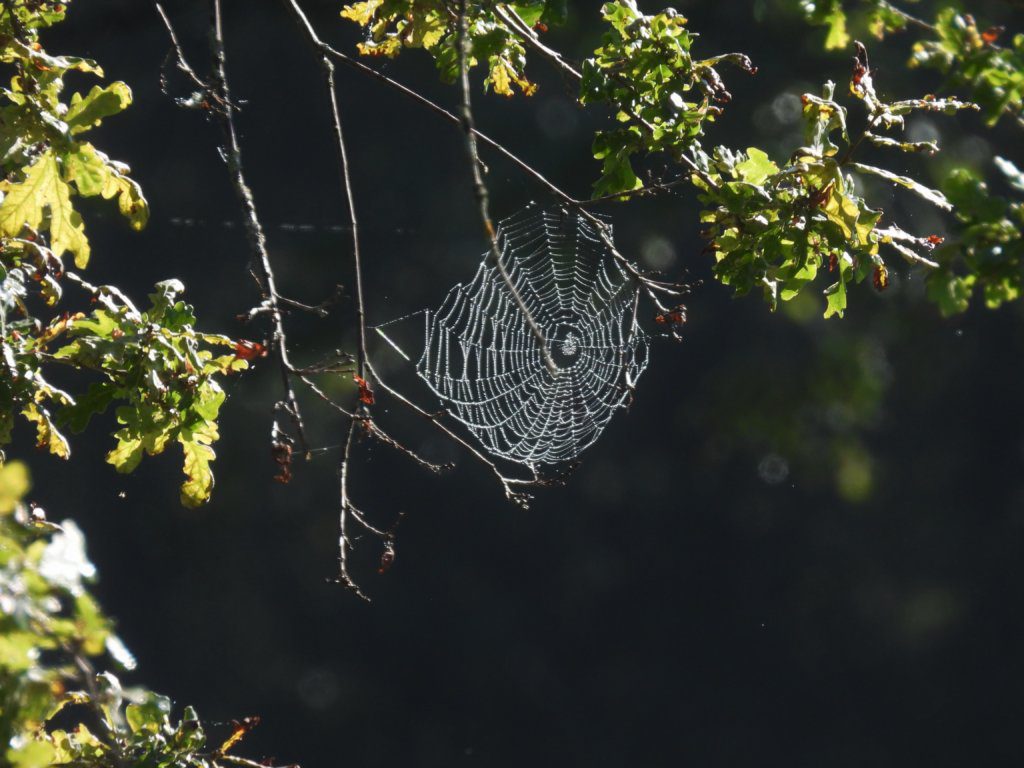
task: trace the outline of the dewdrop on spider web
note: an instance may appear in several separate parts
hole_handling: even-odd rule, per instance
[[[648,337],[636,321],[640,286],[615,257],[592,222],[575,212],[531,206],[500,222],[497,235],[502,261],[511,281],[511,290],[488,251],[470,282],[454,285],[438,308],[423,310],[424,332],[423,348],[416,363],[416,371],[440,400],[445,411],[464,426],[492,456],[538,469],[570,463],[598,439],[616,411],[629,405],[634,387],[648,364]],[[519,297],[542,336],[556,370],[547,366],[543,347],[515,296]],[[412,359],[382,330],[396,321],[375,328],[405,358]]]

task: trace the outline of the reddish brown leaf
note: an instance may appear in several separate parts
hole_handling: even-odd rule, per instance
[[[358,398],[359,402],[365,405],[373,405],[375,401],[374,395],[366,380],[358,375],[354,375],[353,378],[358,387]]]
[[[266,357],[268,353],[266,347],[260,343],[246,340],[240,340],[235,343],[235,352],[238,359],[249,361],[259,358]]]
[[[1005,30],[1005,28],[1001,26],[992,26],[980,34],[985,43],[990,45],[994,44]]]
[[[279,466],[279,470],[278,474],[274,476],[274,480],[280,483],[285,484],[289,483],[292,478],[291,466],[292,458],[292,447],[288,443],[280,442],[276,442],[272,444],[271,452],[274,462]]]

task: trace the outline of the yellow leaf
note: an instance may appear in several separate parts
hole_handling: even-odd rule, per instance
[[[443,19],[437,12],[417,13],[410,23],[411,34],[408,44],[414,47],[420,47],[429,50],[442,40],[447,31],[447,25]]]
[[[832,187],[831,194],[824,208],[825,212],[829,219],[838,225],[847,239],[851,239],[856,231],[860,211],[855,201],[838,191],[838,184]]]
[[[500,59],[492,59],[492,67],[490,73],[490,80],[494,93],[509,97],[513,96],[513,92],[511,86],[512,80],[512,76],[506,63]]]
[[[71,205],[69,185],[61,179],[55,156],[50,152],[45,152],[26,171],[25,179],[19,183],[5,186],[6,195],[0,207],[0,230],[12,237],[19,235],[25,226],[38,230],[43,221],[45,211],[49,211],[49,225],[52,252],[58,257],[68,250],[74,255],[76,268],[84,268],[88,262],[90,252],[81,217]]]
[[[208,501],[212,493],[214,480],[210,465],[216,456],[213,449],[195,439],[190,441],[179,437],[184,453],[184,471],[186,478],[181,487],[180,499],[182,504],[187,507],[197,507]]]
[[[120,473],[131,473],[141,461],[144,449],[143,442],[140,438],[120,438],[117,445],[106,456],[106,462],[114,466],[116,471]]]
[[[37,432],[37,445],[41,448],[46,448],[53,454],[61,458],[66,459],[70,457],[70,447],[67,441],[53,424],[47,411],[34,403],[29,403],[21,412],[26,419],[36,424]]]
[[[360,54],[368,56],[384,56],[390,58],[396,57],[400,51],[402,46],[400,39],[393,37],[389,37],[379,42],[361,42],[357,44],[357,49]]]
[[[341,12],[341,16],[364,26],[371,22],[378,8],[383,4],[383,0],[367,0],[364,2],[359,2],[353,3],[343,8]]]

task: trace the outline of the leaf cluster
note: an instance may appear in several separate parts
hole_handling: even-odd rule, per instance
[[[908,23],[908,16],[886,0],[867,0],[854,9],[848,9],[842,0],[799,0],[798,6],[808,21],[813,24],[827,27],[825,43],[826,50],[846,50],[852,41],[851,28],[856,33],[869,33],[880,39],[889,33],[904,29]]]
[[[9,86],[0,90],[0,244],[0,447],[11,441],[15,415],[19,414],[35,426],[37,446],[64,459],[71,453],[63,427],[80,432],[91,416],[118,401],[116,445],[107,458],[119,471],[131,471],[144,453],[160,453],[169,442],[178,442],[184,451],[186,480],[180,498],[190,507],[208,500],[212,486],[210,445],[217,437],[216,416],[224,396],[216,377],[246,366],[231,354],[215,359],[211,347],[234,347],[228,338],[197,333],[191,308],[178,300],[183,288],[176,280],[159,284],[147,312],[140,312],[118,288],[89,286],[75,271],[87,267],[91,249],[75,199],[93,197],[114,201],[134,229],[144,228],[150,212],[139,185],[129,177],[129,169],[85,140],[84,134],[131,105],[132,91],[122,82],[94,86],[64,99],[65,81],[79,75],[103,77],[102,69],[90,59],[47,54],[38,40],[39,31],[65,19],[67,4],[41,0],[31,3],[3,3],[0,7],[0,63],[13,72]],[[82,394],[73,394],[50,383],[50,371],[58,365],[92,373],[93,384]],[[83,287],[96,309],[88,314],[59,308],[69,281]]]
[[[458,17],[451,4],[442,0],[365,0],[346,5],[340,15],[366,28],[366,39],[357,47],[363,55],[395,57],[405,48],[422,48],[433,56],[442,79],[449,83],[454,82],[459,73]],[[513,3],[467,2],[466,9],[470,55],[469,66],[485,65],[487,73],[483,85],[502,96],[513,96],[516,89],[529,97],[538,87],[525,75],[526,53],[520,33],[510,26],[509,19],[513,19],[527,29],[540,24],[556,24],[565,21],[566,0],[524,0]]]
[[[914,45],[907,65],[935,69],[947,77],[946,88],[962,94],[979,105],[988,125],[994,125],[1002,116],[1009,116],[1024,126],[1024,33],[1015,34],[1005,45],[999,42],[1004,32],[1003,28],[980,25],[971,14],[962,12],[956,4],[943,4],[936,11],[931,22],[914,16],[886,0],[863,0],[857,5],[841,0],[800,0],[799,4],[808,22],[828,27],[824,46],[828,50],[845,50],[852,40],[850,32],[871,34],[880,40],[888,34],[912,28],[925,34]]]
[[[1024,202],[993,195],[984,181],[972,170],[961,168],[952,171],[942,188],[954,208],[958,226],[957,237],[934,253],[939,266],[928,278],[928,293],[945,315],[966,311],[974,294],[979,291],[986,306],[993,309],[1020,297],[1024,278]],[[1024,174],[1010,161],[997,157],[997,163],[1016,192],[1024,192]]]
[[[248,727],[239,725],[219,748],[209,747],[205,728],[193,708],[186,706],[180,719],[172,718],[171,699],[141,687],[123,687],[117,675],[135,669],[135,660],[114,632],[114,626],[87,588],[97,571],[86,555],[83,534],[71,520],[52,524],[40,508],[24,504],[22,498],[29,488],[28,471],[22,463],[8,462],[0,467],[0,761],[15,768],[48,768],[61,765],[94,768],[116,768],[129,765],[175,768],[216,768]],[[117,673],[97,670],[110,663]]]
[[[693,176],[706,208],[701,217],[716,262],[714,275],[741,294],[760,287],[773,310],[780,301],[790,301],[826,267],[834,278],[825,290],[825,317],[842,316],[848,306],[847,287],[870,276],[877,290],[887,288],[890,271],[882,247],[916,265],[937,266],[928,256],[942,238],[908,233],[894,223],[882,228],[883,211],[872,207],[858,190],[866,188],[865,175],[908,189],[938,208],[949,210],[951,205],[942,193],[886,168],[854,161],[859,148],[867,143],[904,153],[935,153],[939,148],[933,143],[904,142],[889,135],[904,128],[904,116],[915,111],[954,113],[974,106],[950,99],[922,99],[884,102],[876,94],[865,50],[861,47],[850,84],[850,92],[867,107],[867,124],[857,140],[850,141],[847,107],[835,100],[835,87],[830,81],[820,96],[802,95],[805,144],[794,150],[786,163],[779,167],[763,151],[753,147],[740,154],[721,147],[711,156],[702,158],[703,174]]]
[[[579,102],[585,105],[604,104],[612,109],[618,127],[597,132],[593,147],[595,158],[602,161],[602,174],[594,186],[595,197],[636,190],[643,185],[632,166],[631,157],[638,153],[664,153],[677,161],[697,145],[707,122],[712,122],[731,98],[716,67],[723,62],[731,63],[752,74],[757,71],[743,54],[730,54],[695,60],[690,51],[697,36],[686,27],[687,20],[671,8],[654,15],[641,14],[634,0],[616,0],[602,6],[602,16],[610,27],[598,49],[583,64]]]
[[[1017,33],[1006,47],[996,44],[1002,30],[992,28],[981,30],[972,15],[958,13],[952,8],[943,8],[934,21],[934,38],[920,41],[914,45],[910,65],[934,68],[947,76],[951,87],[967,90],[971,99],[979,105],[988,124],[993,126],[1003,115],[1009,115],[1024,127],[1024,33]]]
[[[742,151],[721,146],[709,153],[701,147],[705,132],[731,98],[717,68],[728,62],[753,75],[757,68],[740,52],[700,59],[692,55],[697,36],[673,9],[645,15],[634,0],[612,0],[600,9],[607,28],[597,49],[581,66],[579,103],[611,109],[614,126],[596,132],[592,151],[603,167],[593,189],[594,198],[619,198],[664,192],[686,182],[694,184],[704,205],[702,219],[717,278],[741,295],[760,288],[772,309],[827,273],[825,317],[842,316],[848,305],[848,285],[870,279],[878,291],[887,288],[893,256],[929,273],[929,295],[945,313],[965,309],[974,286],[980,286],[990,308],[1018,296],[1019,203],[995,198],[970,202],[986,190],[967,170],[954,170],[941,192],[919,181],[884,158],[887,152],[929,156],[938,152],[937,142],[907,140],[900,135],[907,115],[916,111],[949,113],[979,109],[990,125],[1004,113],[1019,116],[1024,82],[1021,54],[1024,36],[1018,34],[1009,48],[996,44],[1001,30],[980,30],[973,18],[948,6],[939,9],[934,24],[915,17],[887,0],[866,0],[855,5],[841,0],[784,0],[813,23],[827,26],[826,48],[857,51],[848,93],[864,112],[864,127],[850,138],[847,100],[829,83],[821,95],[803,94],[804,143],[778,162],[756,146]],[[456,68],[452,11],[440,0],[372,0],[348,5],[342,14],[367,27],[369,37],[362,52],[395,55],[403,47],[424,47],[433,52],[445,79],[453,79]],[[947,86],[964,87],[978,105],[955,97],[887,100],[876,94],[866,50],[851,34],[885,35],[912,28],[926,37],[916,44],[909,65],[934,67],[947,74]],[[948,243],[935,233],[912,233],[895,224],[881,208],[869,202],[882,184],[895,185],[948,213],[955,210],[957,237]],[[495,25],[518,63],[522,30],[509,26],[505,8],[531,21],[548,18],[552,4],[468,4],[470,24]],[[638,158],[665,157],[678,168],[674,178],[642,181],[635,167]],[[882,159],[865,162],[866,149]]]
[[[131,472],[145,454],[160,454],[169,443],[177,442],[183,450],[185,479],[181,491],[181,503],[192,508],[208,500],[214,483],[210,464],[214,457],[211,445],[218,438],[217,415],[225,396],[217,376],[245,369],[249,364],[235,352],[235,342],[225,336],[196,332],[193,308],[179,299],[184,287],[177,279],[158,283],[147,312],[139,312],[126,297],[108,289],[96,291],[100,307],[87,315],[81,314],[61,320],[59,337],[47,337],[48,347],[58,339],[70,339],[52,352],[52,360],[103,374],[104,379],[91,385],[85,394],[59,411],[57,421],[80,433],[93,415],[104,411],[112,402],[124,402],[115,410],[120,427],[114,435],[117,443],[106,458],[119,472]],[[219,346],[225,353],[214,354]]]

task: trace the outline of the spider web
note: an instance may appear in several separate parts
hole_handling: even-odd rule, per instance
[[[557,370],[553,373],[546,363],[541,344],[489,253],[485,256],[471,283],[455,285],[437,309],[425,311],[425,346],[416,366],[417,372],[441,400],[446,411],[465,426],[493,456],[534,467],[571,462],[596,441],[616,411],[628,405],[633,388],[648,362],[647,336],[635,320],[639,288],[611,253],[592,224],[574,212],[531,207],[499,223],[498,241],[503,263],[514,287],[541,332]]]

